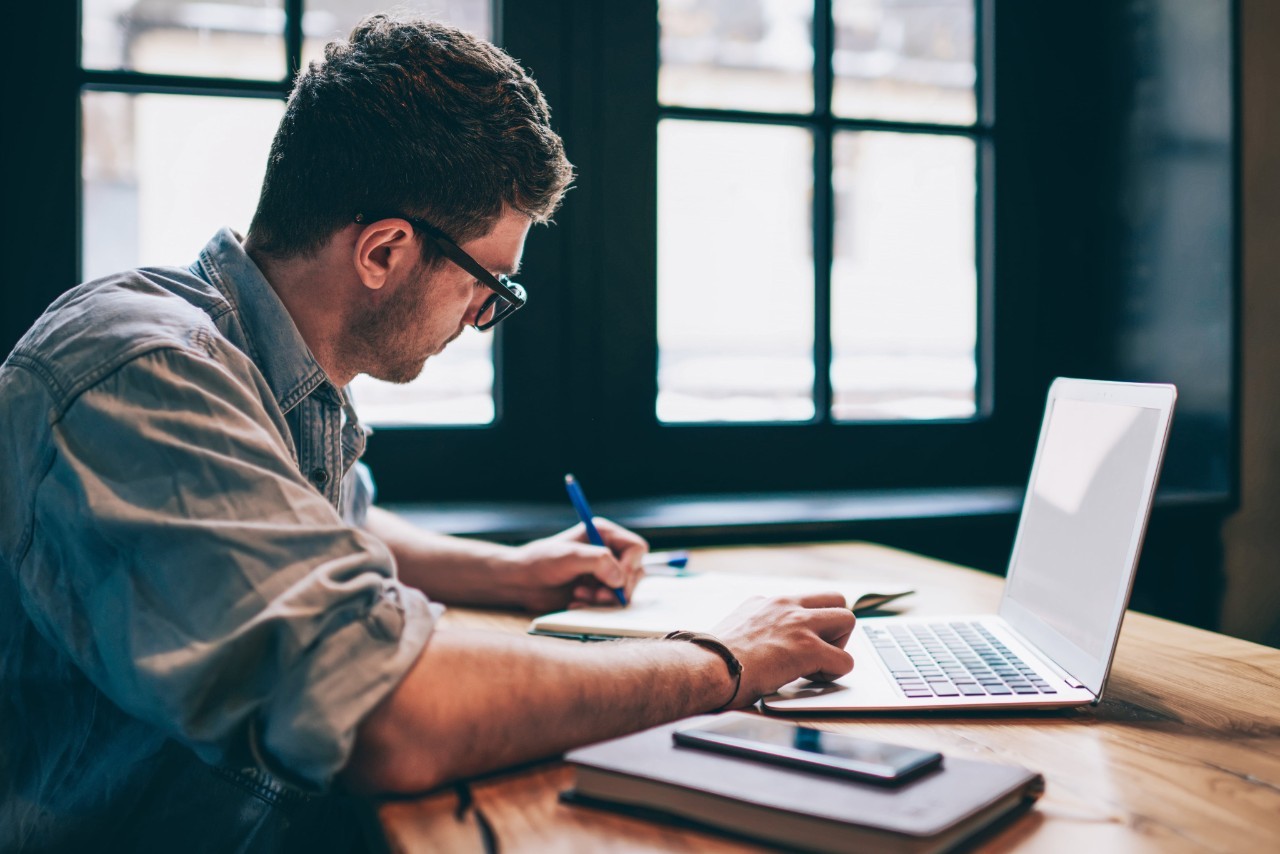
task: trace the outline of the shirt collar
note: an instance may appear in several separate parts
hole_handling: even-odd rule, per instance
[[[204,276],[225,295],[233,307],[246,340],[248,353],[263,374],[282,411],[286,412],[319,388],[336,403],[345,403],[344,396],[334,387],[308,347],[283,303],[259,269],[243,248],[240,236],[228,228],[222,228],[201,251],[197,265]]]

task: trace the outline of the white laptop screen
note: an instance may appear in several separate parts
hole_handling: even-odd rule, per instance
[[[1167,414],[1160,409],[1112,402],[1059,398],[1053,402],[1039,448],[1005,591],[1006,604],[1015,604],[1014,612],[1030,615],[1077,650],[1061,650],[1085,671],[1075,674],[1096,692],[1107,667],[1131,585],[1132,572],[1167,425]],[[1031,632],[1044,647],[1044,631]]]

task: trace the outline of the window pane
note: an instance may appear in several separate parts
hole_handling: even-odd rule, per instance
[[[813,108],[812,0],[659,0],[660,44],[659,101],[666,105],[788,112],[810,112]]]
[[[832,274],[833,418],[847,420],[961,418],[975,416],[977,297],[975,258],[975,142],[969,138],[912,134],[850,132],[837,134],[835,145],[836,240]]]
[[[141,265],[185,265],[193,262],[202,246],[225,224],[243,233],[252,219],[267,160],[269,146],[284,105],[278,100],[89,92],[82,96],[83,130],[82,166],[83,228],[82,275],[87,279]]]
[[[335,39],[345,39],[358,21],[368,14],[388,10],[413,13],[452,25],[486,39],[492,38],[492,0],[401,0],[395,4],[381,3],[376,0],[307,0],[303,24],[305,37],[303,52],[303,67],[311,61],[322,59],[324,45]]]
[[[281,80],[286,74],[283,0],[86,0],[82,1],[82,64],[85,68],[250,79]]]
[[[658,293],[659,389],[656,412],[663,422],[810,420],[813,416],[813,273],[811,215],[813,141],[808,130],[791,127],[671,120],[659,123]]]
[[[968,124],[976,120],[975,79],[975,32],[973,0],[834,0],[833,11],[835,30],[833,113],[844,117]]]

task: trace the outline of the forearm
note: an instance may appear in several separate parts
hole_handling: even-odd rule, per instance
[[[684,642],[628,641],[586,645],[484,632],[439,630],[400,687],[362,725],[355,755],[347,771],[348,782],[360,790],[418,792],[455,779],[562,752],[569,748],[716,708],[727,702],[735,688],[723,661],[705,649]]]
[[[384,542],[395,556],[400,577],[403,582],[421,590],[434,600],[456,604],[479,605],[505,605],[516,604],[495,581],[500,565],[512,559],[512,547],[424,531],[393,513],[377,507],[371,507],[364,528]]]
[[[607,542],[603,547],[588,543],[583,525],[517,547],[513,547],[425,532],[392,513],[372,507],[365,525],[367,531],[382,540],[395,556],[401,580],[439,601],[462,605],[511,607],[540,612],[560,610],[575,601],[585,604],[614,604],[614,589],[622,588],[628,597],[643,573],[642,560],[648,546],[642,538],[605,519],[596,519],[596,527]]]

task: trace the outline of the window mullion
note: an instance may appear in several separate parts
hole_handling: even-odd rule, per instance
[[[816,0],[814,15],[814,103],[816,123],[813,127],[814,158],[813,205],[814,309],[814,417],[817,422],[826,424],[830,419],[832,394],[831,371],[832,345],[831,316],[831,273],[834,233],[834,199],[832,178],[834,130],[831,115],[831,95],[833,84],[834,25],[831,0]]]
[[[304,0],[284,0],[285,20],[285,30],[284,34],[286,55],[286,83],[288,90],[292,89],[293,82],[301,68],[304,37],[303,23],[304,7]]]

